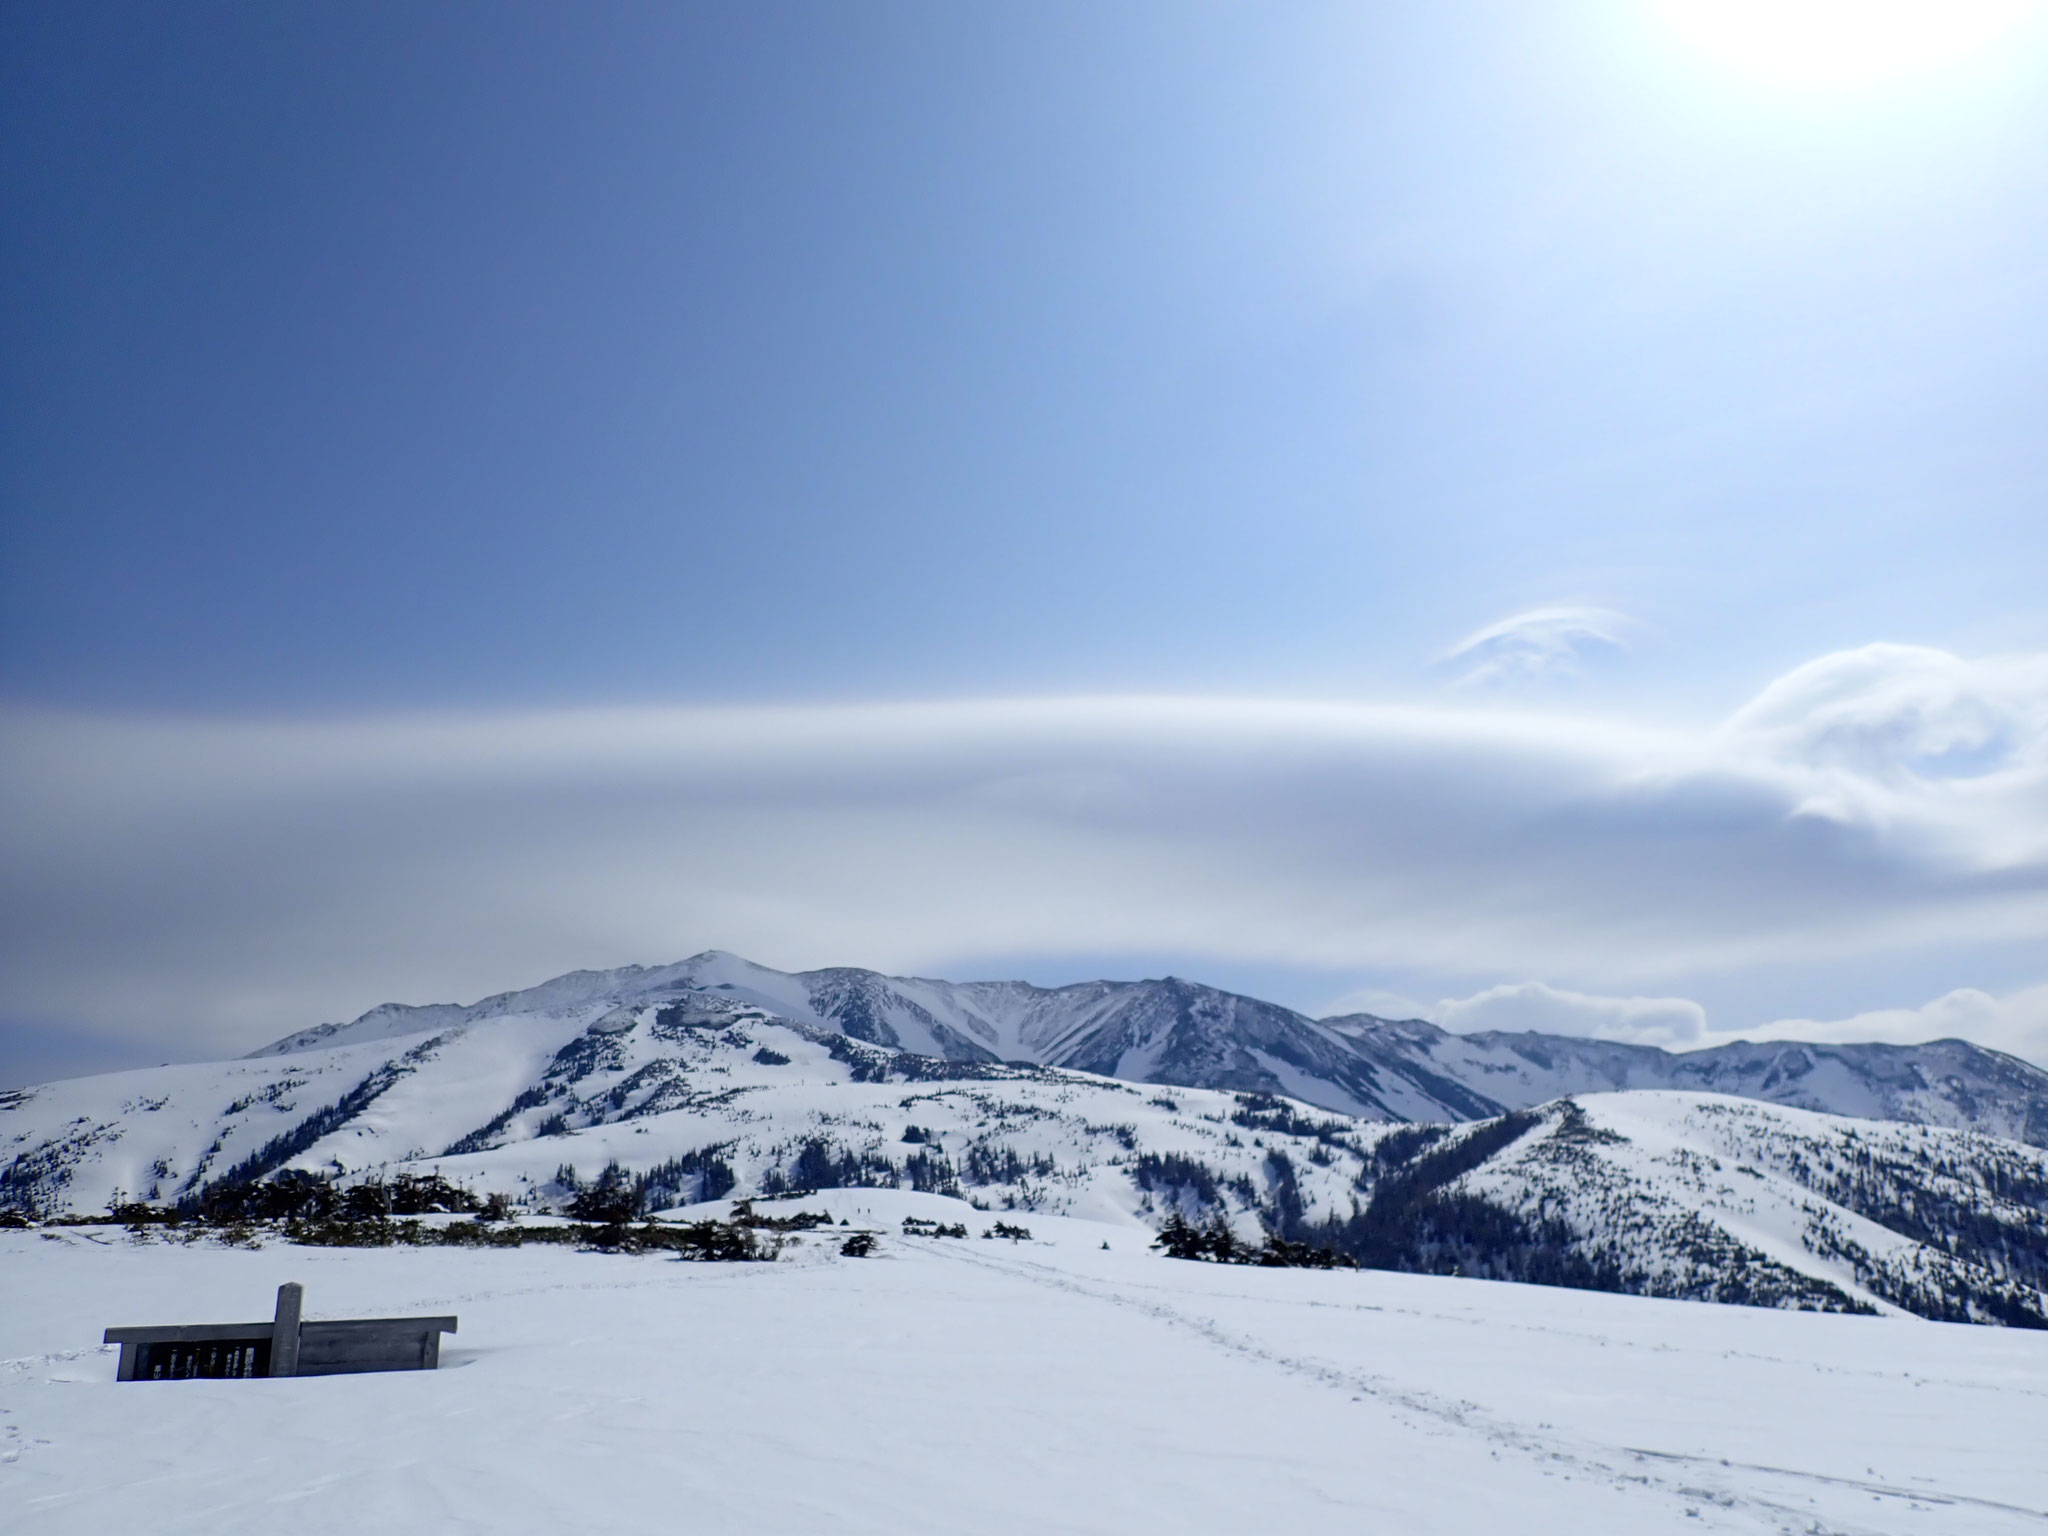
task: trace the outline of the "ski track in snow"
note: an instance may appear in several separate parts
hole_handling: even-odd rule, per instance
[[[1793,1506],[1730,1487],[1698,1488],[1645,1473],[1626,1471],[1603,1458],[1603,1448],[1544,1435],[1490,1417],[1478,1403],[1448,1399],[1372,1373],[1341,1369],[1314,1359],[1290,1356],[1167,1302],[1085,1282],[1044,1264],[966,1249],[941,1249],[948,1259],[1002,1271],[1046,1287],[1137,1312],[1194,1335],[1227,1353],[1352,1396],[1353,1401],[1368,1397],[1403,1410],[1422,1423],[1480,1435],[1487,1443],[1621,1485],[1658,1485],[1676,1496],[1702,1498],[1730,1509],[1746,1506],[1777,1520],[1801,1514]],[[1629,1447],[1618,1448],[1640,1465],[1644,1460],[1700,1468],[1711,1476],[1719,1468],[1837,1487],[1920,1506],[1968,1506],[2021,1516],[2048,1529],[2048,1512],[1962,1494],[1899,1487],[1876,1481],[1841,1478],[1799,1470]],[[1386,1311],[1362,1304],[1353,1310]]]

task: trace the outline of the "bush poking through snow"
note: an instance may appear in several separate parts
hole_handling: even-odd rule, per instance
[[[757,1213],[750,1198],[734,1202],[731,1217],[733,1224],[747,1228],[784,1232],[800,1232],[833,1225],[832,1219],[827,1213],[798,1211],[784,1217],[768,1216]]]
[[[604,1169],[596,1183],[580,1190],[568,1204],[567,1214],[579,1220],[620,1227],[640,1214],[640,1193],[618,1163],[613,1162]]]
[[[502,1192],[494,1192],[487,1196],[475,1214],[475,1220],[485,1224],[516,1219],[511,1199]]]
[[[1268,1267],[1300,1267],[1324,1269],[1359,1268],[1357,1260],[1333,1249],[1284,1240],[1275,1234],[1268,1234],[1262,1246],[1256,1247],[1241,1242],[1220,1214],[1200,1228],[1194,1226],[1175,1210],[1152,1245],[1173,1258],[1189,1260]]]

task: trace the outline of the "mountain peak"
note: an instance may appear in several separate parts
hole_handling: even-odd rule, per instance
[[[1425,1020],[1346,1014],[1315,1020],[1289,1009],[1173,975],[1142,981],[1092,981],[1051,988],[1018,981],[956,983],[839,966],[789,974],[715,948],[671,964],[577,971],[468,1005],[380,1005],[350,1023],[301,1031],[252,1054],[281,1055],[533,1017],[596,1017],[615,1007],[701,992],[886,1049],[957,1062],[1032,1062],[1145,1082],[1282,1094],[1338,1112],[1380,1120],[1459,1121],[1523,1109],[1572,1093],[1639,1088],[1708,1090],[1832,1113],[1974,1129],[2048,1146],[2048,1071],[1957,1039],[1912,1046],[1737,1041],[1691,1052],[1526,1031],[1455,1035]]]

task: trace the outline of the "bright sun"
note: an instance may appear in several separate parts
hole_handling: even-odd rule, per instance
[[[1994,42],[2043,9],[2042,0],[1657,0],[1658,8],[1674,28],[1705,53],[1740,71],[1781,85],[1826,88],[1861,85],[1901,78],[1953,62]]]

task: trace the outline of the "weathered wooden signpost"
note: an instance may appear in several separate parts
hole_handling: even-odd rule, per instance
[[[280,1377],[437,1368],[440,1334],[457,1332],[455,1316],[364,1319],[311,1322],[302,1321],[303,1288],[295,1282],[279,1287],[275,1317],[269,1322],[108,1328],[103,1341],[122,1345],[117,1380]]]

